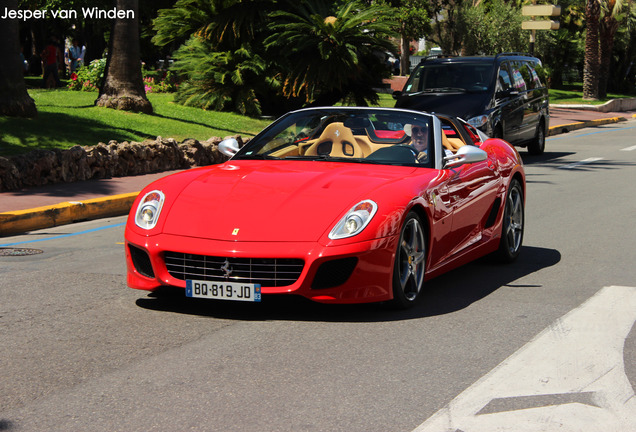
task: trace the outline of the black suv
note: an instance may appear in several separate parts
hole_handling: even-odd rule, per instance
[[[458,57],[436,56],[423,59],[411,74],[402,91],[393,92],[397,107],[451,115],[463,118],[469,123],[492,137],[502,138],[514,145],[528,148],[529,154],[542,154],[545,147],[545,138],[549,125],[549,102],[548,91],[535,70],[542,64],[538,58],[516,53],[506,53],[488,57]]]

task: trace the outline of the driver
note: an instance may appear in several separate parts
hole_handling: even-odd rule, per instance
[[[405,126],[405,132],[411,136],[411,146],[413,146],[418,153],[417,158],[417,162],[425,162],[428,158],[428,143],[429,133],[427,124],[413,124]]]
[[[428,158],[429,125],[425,123],[426,124],[414,124],[406,125],[405,130],[406,133],[411,136],[411,145],[417,152],[417,162],[422,163],[427,162]],[[453,156],[452,152],[445,148],[443,148],[444,152],[443,156]]]

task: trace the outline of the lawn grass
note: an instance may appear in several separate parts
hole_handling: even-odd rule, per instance
[[[396,101],[393,97],[391,93],[380,93],[378,94],[379,98],[379,102],[376,106],[383,107],[394,107]]]
[[[591,100],[583,99],[581,91],[558,90],[554,89],[550,89],[550,104],[558,104],[591,105],[601,105],[611,100],[624,98],[635,97],[631,96],[618,94],[608,94],[606,98],[598,100]]]
[[[117,141],[142,141],[160,136],[181,141],[187,138],[192,138],[202,141],[214,137],[222,137],[238,134],[245,137],[252,137],[270,123],[272,119],[256,119],[231,113],[207,111],[195,108],[182,106],[172,102],[173,95],[168,93],[147,95],[153,105],[154,113],[150,115],[115,110],[93,106],[98,93],[70,91],[65,89],[30,89],[29,93],[36,103],[39,115],[34,119],[0,117],[0,156],[14,155],[37,149],[70,148],[75,145],[92,146],[100,142]]]

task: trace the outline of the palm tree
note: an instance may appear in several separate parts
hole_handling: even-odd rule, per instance
[[[624,4],[622,0],[607,0],[603,2],[601,9],[601,17],[599,30],[600,40],[600,63],[599,86],[599,98],[604,99],[607,95],[607,88],[610,71],[611,59],[612,52],[614,45],[614,38],[619,26],[619,22],[623,17],[621,13]]]
[[[381,85],[382,78],[388,76],[389,72],[384,63],[385,53],[396,50],[388,38],[396,34],[392,31],[388,10],[384,7],[372,5],[361,10],[354,9],[352,1],[335,10],[332,2],[322,1],[296,3],[289,11],[272,12],[271,35],[264,40],[269,51],[280,53],[280,71],[283,95],[289,98],[302,98],[307,104],[322,105],[332,105],[347,96],[359,105],[377,102],[377,94],[371,89]]]
[[[172,8],[160,10],[154,22],[156,33],[153,42],[159,45],[184,43],[175,54],[174,70],[186,79],[179,88],[175,99],[178,103],[216,110],[230,110],[249,115],[261,115],[264,105],[268,114],[273,101],[276,83],[263,56],[264,52],[262,32],[266,30],[266,21],[275,4],[275,0],[178,0]]]
[[[261,107],[256,90],[267,84],[263,83],[266,64],[264,60],[247,47],[241,47],[237,50],[215,51],[211,42],[201,37],[194,36],[176,52],[174,70],[188,78],[180,87],[174,101],[182,104],[220,111],[231,110],[246,115],[261,115]]]
[[[115,0],[115,7],[121,11],[133,11],[135,18],[115,19],[110,38],[108,57],[105,72],[105,77],[97,99],[94,103],[98,106],[137,112],[152,113],[153,109],[151,104],[146,97],[141,69],[139,39],[138,0]]]
[[[587,0],[586,7],[586,28],[585,51],[585,56],[583,80],[583,99],[599,99],[599,73],[600,69],[599,46],[599,31],[600,9],[600,0]]]
[[[0,27],[0,56],[3,60],[0,64],[0,115],[7,116],[34,117],[38,114],[34,100],[28,95],[22,72],[23,65],[21,64],[19,48],[18,24],[18,20],[14,19],[5,19]],[[7,0],[2,2],[3,7],[13,11],[18,9],[18,0]]]

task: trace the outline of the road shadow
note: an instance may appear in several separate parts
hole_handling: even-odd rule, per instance
[[[462,267],[425,283],[425,294],[417,305],[407,310],[393,310],[388,305],[379,303],[355,305],[329,305],[316,303],[301,297],[287,295],[263,296],[263,301],[259,303],[247,303],[185,298],[183,289],[167,288],[152,293],[136,301],[137,306],[150,310],[225,319],[251,321],[270,321],[275,320],[337,322],[381,322],[407,320],[452,313],[460,310],[486,297],[503,286],[511,286],[530,290],[536,286],[514,285],[515,281],[527,275],[556,264],[560,261],[561,255],[557,250],[524,246],[519,258],[515,263],[508,265],[497,264],[487,257]]]
[[[8,431],[14,429],[14,425],[11,421],[2,419],[0,419],[0,431]]]
[[[563,158],[576,154],[576,152],[545,152],[540,155],[532,155],[526,152],[521,152],[520,155],[521,155],[524,166],[528,166],[536,164],[554,163],[558,161]],[[562,161],[559,162],[563,163]]]
[[[113,178],[106,178],[104,179],[93,179],[74,182],[50,184],[49,185],[29,187],[14,191],[8,191],[15,196],[32,196],[34,195],[59,197],[63,199],[68,198],[74,198],[81,194],[90,193],[97,196],[113,194],[117,192],[115,188],[110,181]]]

